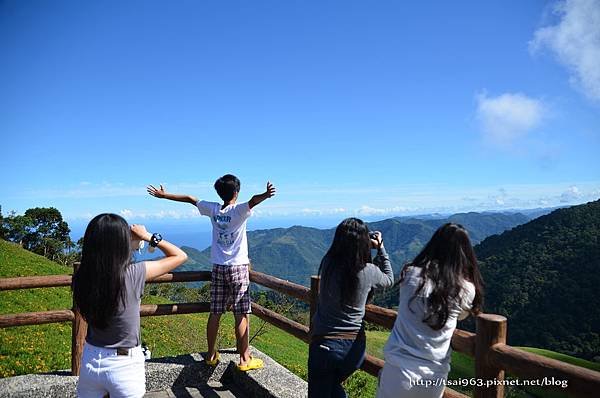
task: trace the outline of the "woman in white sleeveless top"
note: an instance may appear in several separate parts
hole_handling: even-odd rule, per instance
[[[477,314],[481,310],[483,294],[482,281],[474,252],[466,230],[459,224],[447,223],[438,229],[422,251],[414,260],[403,268],[399,282],[400,287],[398,315],[389,338],[384,348],[385,365],[381,372],[377,394],[377,398],[437,398],[442,397],[450,366],[451,349],[449,345],[458,320],[466,318],[470,314]]]

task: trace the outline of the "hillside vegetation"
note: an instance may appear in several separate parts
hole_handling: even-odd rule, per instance
[[[486,312],[502,314],[509,318],[509,344],[540,347],[590,359],[600,355],[600,312],[597,307],[600,300],[600,200],[586,204],[560,209],[498,235],[489,237],[479,244],[476,249],[486,287]]]
[[[70,367],[71,324],[63,323],[0,329],[0,378],[19,374],[40,372]],[[6,291],[0,292],[0,314],[41,311],[71,308],[72,304],[70,288],[64,287],[60,288],[37,289]],[[0,278],[23,276],[60,274],[72,274],[72,269],[53,262],[40,255],[35,254],[25,250],[15,244],[0,239]]]

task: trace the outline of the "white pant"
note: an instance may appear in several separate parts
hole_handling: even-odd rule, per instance
[[[80,369],[80,374],[77,386],[77,396],[87,398],[102,398],[108,394],[113,398],[134,398],[142,397],[145,393],[145,369],[144,365],[145,359],[140,346],[130,349],[129,355],[117,355],[117,349],[97,347],[85,342]]]
[[[447,378],[447,374],[434,377],[427,376],[424,378],[422,374],[411,371],[412,370],[397,367],[386,362],[379,376],[379,382],[376,398],[441,398],[445,388],[443,384],[441,386],[427,385],[429,386],[415,384],[415,381],[427,379],[432,380],[439,380]]]

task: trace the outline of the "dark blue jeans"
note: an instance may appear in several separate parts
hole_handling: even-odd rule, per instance
[[[345,398],[346,394],[341,384],[346,379],[356,370],[362,365],[365,357],[365,340],[360,338],[355,340],[341,339],[322,339],[311,343],[309,347],[308,372],[308,394],[309,398]]]

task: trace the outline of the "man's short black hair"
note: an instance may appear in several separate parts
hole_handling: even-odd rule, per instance
[[[214,187],[217,192],[219,196],[224,202],[228,202],[232,200],[236,193],[240,191],[240,180],[235,176],[231,174],[227,174],[216,180]]]

